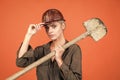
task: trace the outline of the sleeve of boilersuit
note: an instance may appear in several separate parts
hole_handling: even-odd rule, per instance
[[[82,65],[81,61],[82,63],[81,59],[82,61],[81,57],[82,59],[81,51],[80,47],[78,45],[74,45],[74,47],[72,49],[72,55],[73,53],[71,60],[72,60],[70,66],[66,65],[63,61],[63,64],[61,66],[61,71],[65,79],[66,80],[82,80]]]
[[[42,47],[37,47],[33,50],[31,46],[29,45],[27,52],[25,52],[25,53],[22,57],[18,58],[18,56],[16,60],[16,65],[19,67],[25,67],[29,65],[38,59],[38,57],[39,57],[43,54],[39,54],[37,53],[41,53],[42,49]],[[19,51],[19,49],[17,52],[18,55]]]
[[[31,46],[29,45],[27,52],[25,52],[25,53],[22,57],[18,58],[18,56],[20,48],[19,48],[17,52],[16,65],[19,67],[25,67],[29,65],[29,64],[33,62],[34,58],[33,60],[33,50]],[[21,47],[21,46],[20,45],[20,47]]]

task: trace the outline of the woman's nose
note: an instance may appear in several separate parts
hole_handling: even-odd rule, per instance
[[[53,28],[51,27],[50,26],[48,32],[51,33],[53,32]]]

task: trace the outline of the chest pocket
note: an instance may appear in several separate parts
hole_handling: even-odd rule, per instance
[[[66,56],[65,60],[64,58],[64,63],[68,66],[70,67],[71,63],[71,56]]]
[[[48,61],[45,62],[41,64],[42,65],[37,66],[37,72],[42,75],[47,75],[48,71],[48,69],[49,65],[48,67]]]
[[[63,55],[63,57],[62,57],[64,62],[68,67],[69,65],[69,69],[72,62],[72,56],[71,49],[69,48],[67,48]]]

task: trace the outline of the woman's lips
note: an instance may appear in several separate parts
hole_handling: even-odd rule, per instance
[[[54,34],[50,34],[47,36],[52,37],[54,36]]]

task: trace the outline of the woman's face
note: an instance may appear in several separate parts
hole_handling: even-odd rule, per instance
[[[48,36],[51,40],[55,40],[59,38],[63,35],[63,31],[64,27],[62,22],[56,21],[58,22],[53,22],[46,26],[45,27],[46,32]]]

